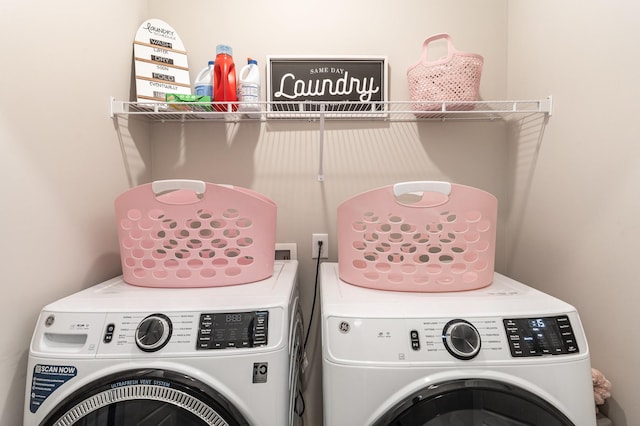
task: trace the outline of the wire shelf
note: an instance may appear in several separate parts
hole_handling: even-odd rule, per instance
[[[432,120],[488,120],[505,119],[510,117],[542,113],[551,116],[553,100],[549,97],[541,100],[515,100],[464,102],[427,102],[393,101],[366,103],[356,102],[263,102],[247,104],[239,103],[212,103],[130,102],[111,99],[111,116],[138,116],[148,120],[160,122],[175,121],[183,122],[194,121],[220,121],[224,122],[278,120],[305,120],[314,121],[322,119],[335,120],[390,121],[394,122]],[[253,108],[249,117],[245,108]]]
[[[117,122],[119,117],[137,117],[153,122],[216,122],[228,123],[247,121],[258,122],[284,120],[297,121],[317,121],[319,125],[319,160],[317,180],[324,182],[323,159],[325,124],[327,120],[405,122],[459,120],[505,120],[515,117],[523,118],[536,114],[543,114],[546,121],[552,112],[552,97],[540,100],[514,100],[463,102],[428,102],[394,101],[366,103],[356,102],[293,102],[225,103],[216,102],[212,103],[131,102],[121,101],[111,98],[111,117]],[[122,137],[119,133],[120,142],[122,146]],[[242,110],[252,108],[250,112]]]

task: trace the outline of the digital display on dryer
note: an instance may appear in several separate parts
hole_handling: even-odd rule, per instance
[[[263,346],[267,344],[268,329],[268,311],[252,311],[246,312],[206,313],[200,315],[198,338],[196,350],[240,348],[249,348],[259,346]]]
[[[578,353],[579,349],[569,319],[567,315],[548,317],[503,319],[503,321],[509,344],[512,357],[524,357],[550,355],[558,355]]]
[[[546,328],[546,323],[544,318],[540,318],[536,319],[530,319],[529,322],[529,326],[532,328]]]

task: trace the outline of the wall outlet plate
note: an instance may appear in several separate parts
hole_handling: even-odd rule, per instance
[[[312,236],[312,259],[318,259],[318,245],[321,240],[322,242],[322,246],[320,254],[320,259],[324,259],[328,258],[329,254],[328,239],[328,234],[317,234],[315,232]]]
[[[276,243],[275,252],[275,260],[298,260],[297,253],[297,243]]]

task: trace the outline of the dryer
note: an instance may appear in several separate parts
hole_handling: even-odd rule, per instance
[[[383,291],[354,286],[340,280],[336,263],[324,263],[321,270],[321,302],[322,316],[324,425],[331,426],[371,425],[478,426],[596,426],[589,351],[578,313],[571,305],[497,273],[491,285],[478,290],[444,293],[416,293]]]
[[[273,277],[255,283],[213,288],[146,288],[127,285],[120,276],[49,304],[41,312],[31,342],[28,363],[24,425],[90,425],[94,426],[161,425],[254,425],[279,426],[295,424],[294,401],[298,392],[298,368],[301,356],[302,319],[298,305],[297,261],[275,261]]]

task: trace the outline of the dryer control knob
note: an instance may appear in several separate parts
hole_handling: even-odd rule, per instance
[[[443,342],[448,352],[453,356],[462,360],[468,360],[473,358],[479,353],[481,346],[481,338],[479,333],[475,327],[470,323],[464,320],[459,319],[455,319],[446,324],[443,331]]]
[[[158,350],[165,346],[168,343],[172,333],[172,325],[171,321],[166,315],[160,314],[152,314],[143,319],[139,324],[135,333],[135,337],[136,345],[142,350],[146,352],[153,352]]]

